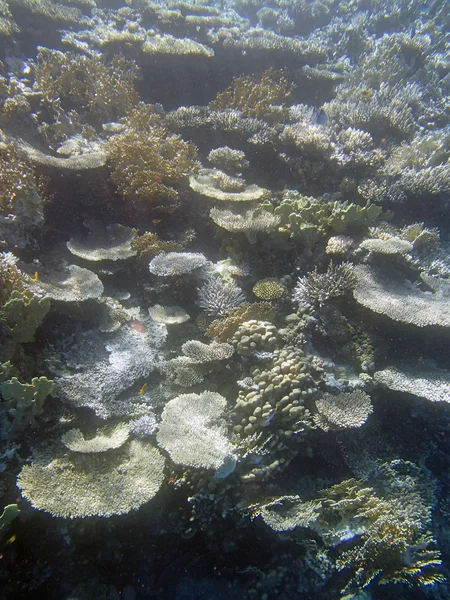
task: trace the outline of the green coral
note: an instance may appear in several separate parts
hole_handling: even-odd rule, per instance
[[[39,327],[50,308],[50,299],[47,297],[41,298],[27,291],[20,292],[16,290],[12,292],[9,300],[0,307],[0,328],[5,336],[6,342],[0,355],[5,360],[9,359],[14,351],[16,345],[32,341],[37,328]]]
[[[48,395],[53,395],[55,385],[53,381],[43,376],[33,378],[30,383],[21,383],[15,376],[0,385],[0,391],[5,401],[9,402],[13,401],[20,410],[29,406],[33,406],[37,411],[41,411],[45,400]]]
[[[4,534],[5,534],[11,523],[21,512],[17,504],[12,504],[5,506],[5,507],[0,517],[0,540]]]
[[[346,201],[345,202],[335,201],[329,202],[311,197],[304,196],[295,191],[285,190],[281,204],[274,209],[274,215],[280,219],[278,230],[281,233],[286,234],[291,238],[302,238],[307,245],[313,245],[323,236],[341,234],[351,231],[364,229],[373,224],[384,215],[381,207],[370,203],[362,206]]]

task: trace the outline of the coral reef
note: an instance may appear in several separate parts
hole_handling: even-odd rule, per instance
[[[2,599],[188,597],[253,600],[449,598],[449,491],[450,375],[448,365],[450,258],[449,194],[450,170],[448,33],[450,14],[445,0],[294,0],[213,0],[127,0],[124,5],[86,0],[0,0],[0,495],[4,512],[0,518]]]

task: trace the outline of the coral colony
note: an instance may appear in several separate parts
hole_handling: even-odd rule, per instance
[[[181,599],[204,598],[221,600],[450,599],[450,470],[450,218],[449,8],[446,0],[291,0],[161,1],[131,0],[111,6],[104,0],[4,0],[0,8],[0,597],[5,600]]]

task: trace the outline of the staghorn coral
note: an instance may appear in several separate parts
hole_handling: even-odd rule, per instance
[[[184,141],[180,136],[171,134],[152,107],[141,103],[127,114],[127,130],[114,136],[108,141],[107,150],[112,171],[111,178],[121,194],[134,201],[147,203],[154,206],[160,203],[175,203],[179,197],[176,188],[191,173],[195,172],[198,168],[196,147],[193,143]]]
[[[201,287],[197,289],[198,294],[197,303],[208,315],[216,317],[224,315],[233,309],[237,308],[245,303],[245,297],[241,289],[233,281],[226,282],[220,277],[216,276],[208,279]]]
[[[219,93],[214,101],[210,105],[211,110],[221,110],[229,108],[240,110],[244,116],[264,118],[269,110],[271,105],[282,105],[288,101],[293,90],[293,85],[288,81],[283,72],[273,69],[268,69],[259,75],[247,76],[243,76],[234,78],[229,88],[223,92]]]
[[[260,506],[257,510],[267,524],[277,531],[289,531],[301,527],[306,527],[316,532],[327,546],[332,546],[337,554],[336,567],[346,574],[348,582],[342,593],[356,592],[376,583],[383,584],[390,582],[405,583],[409,585],[429,585],[443,580],[440,570],[441,560],[428,526],[430,520],[429,493],[422,491],[427,486],[420,483],[417,466],[403,461],[395,461],[380,466],[380,487],[385,489],[385,493],[381,494],[361,480],[349,479],[324,490],[313,500],[302,502],[298,496],[288,496],[280,498],[266,505]],[[350,540],[353,542],[351,547],[340,545]],[[389,471],[393,476],[393,480],[388,479]]]
[[[127,423],[116,423],[118,424],[106,426],[101,429],[97,430],[94,436],[86,438],[80,429],[76,428],[68,431],[62,435],[61,440],[66,447],[73,452],[86,453],[94,453],[103,452],[121,447],[128,439],[130,432]]]
[[[60,101],[63,107],[79,110],[86,113],[96,121],[102,122],[120,117],[138,103],[139,98],[133,86],[137,76],[137,68],[134,62],[128,60],[121,56],[114,56],[109,63],[105,63],[101,55],[84,56],[70,52],[63,53],[59,51],[41,48],[36,60],[35,73],[35,85],[43,94],[45,99],[50,102]]]
[[[331,262],[328,267],[325,273],[319,274],[316,267],[314,271],[303,277],[299,278],[297,285],[294,290],[294,299],[298,304],[309,303],[315,305],[321,305],[331,299],[342,296],[350,292],[354,287],[356,283],[356,279],[353,273],[353,266],[349,263],[343,263],[336,266]]]
[[[393,275],[382,274],[366,266],[360,265],[354,269],[356,283],[353,293],[357,302],[375,312],[385,315],[393,320],[411,324],[421,327],[432,325],[443,327],[450,327],[450,310],[448,300],[450,289],[448,281],[434,276],[421,274],[422,281],[431,288],[432,293],[422,291],[417,285]]]
[[[322,429],[326,431],[337,429],[359,427],[363,425],[373,410],[369,396],[360,390],[356,390],[352,392],[344,392],[337,394],[325,393],[319,398],[315,400],[315,405],[318,412],[314,416],[315,423]]]
[[[172,459],[176,464],[209,469],[218,469],[231,460],[235,461],[234,454],[235,450],[228,438],[226,425],[223,417],[226,401],[224,397],[217,393],[208,391],[200,394],[187,394],[181,395],[169,401],[163,410],[161,423],[157,436],[158,444],[167,451]]]
[[[206,265],[207,261],[206,257],[202,253],[180,252],[170,252],[166,253],[160,253],[149,262],[149,269],[152,274],[162,277],[168,277],[189,274]]]
[[[426,370],[422,369],[418,372],[400,370],[394,367],[389,367],[374,373],[374,381],[379,384],[389,389],[406,393],[435,402],[450,402],[450,372],[443,369],[430,369]]]
[[[54,516],[66,518],[76,518],[94,516],[108,517],[114,514],[124,514],[136,509],[153,498],[159,489],[163,480],[164,458],[156,448],[143,441],[132,440],[114,452],[57,454],[52,456],[36,457],[33,464],[24,466],[17,480],[17,484],[24,498],[28,499],[35,508],[48,512]]]

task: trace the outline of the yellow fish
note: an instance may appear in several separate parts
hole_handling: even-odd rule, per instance
[[[32,281],[35,282],[37,282],[39,279],[39,275],[38,271],[35,271],[33,278],[32,276]]]
[[[138,393],[139,395],[143,395],[146,391],[148,386],[147,382],[146,384],[145,382],[139,390]]]
[[[17,537],[16,534],[13,534],[7,541],[6,539],[6,544],[11,544],[15,542],[13,541],[15,541]]]

